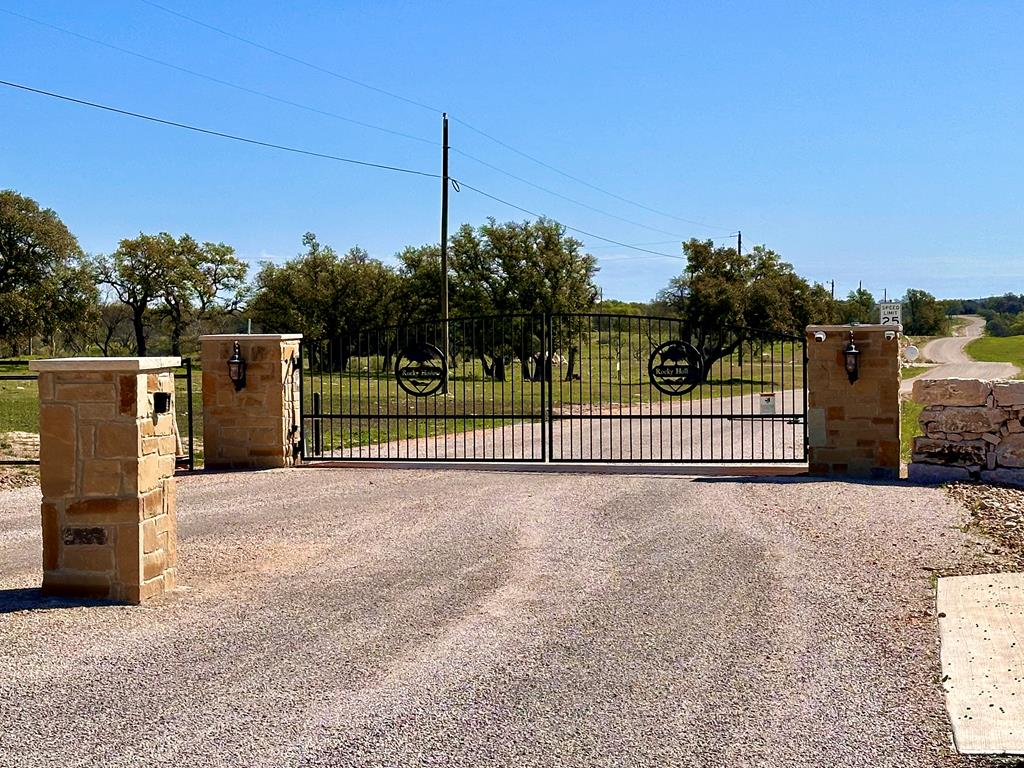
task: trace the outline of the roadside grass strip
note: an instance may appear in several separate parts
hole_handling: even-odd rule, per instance
[[[980,362],[1007,362],[1016,366],[1018,370],[1017,378],[1024,378],[1024,336],[995,337],[991,336],[984,336],[970,342],[966,347],[965,351],[973,359]]]

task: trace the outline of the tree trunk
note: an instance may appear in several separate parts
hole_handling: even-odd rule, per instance
[[[171,356],[181,356],[181,341],[184,331],[184,324],[182,321],[180,313],[176,313],[171,315],[171,327],[170,334]]]
[[[567,372],[564,381],[572,381],[574,377],[576,363],[579,350],[574,345],[569,348]]]
[[[146,356],[146,342],[144,325],[143,320],[143,315],[144,309],[133,309],[132,323],[135,337],[137,356],[142,357]]]

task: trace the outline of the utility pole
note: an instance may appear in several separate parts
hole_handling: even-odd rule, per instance
[[[448,137],[448,117],[446,111],[442,116],[442,184],[440,238],[440,252],[442,283],[442,303],[443,351],[446,369],[450,357],[449,334],[449,292],[448,269],[448,201],[449,182],[448,159],[449,152]],[[443,390],[447,392],[447,381]]]
[[[738,229],[737,234],[737,255],[740,256],[742,255],[742,233]]]
[[[835,280],[833,279],[830,281],[831,285],[831,298],[834,299],[835,297]]]

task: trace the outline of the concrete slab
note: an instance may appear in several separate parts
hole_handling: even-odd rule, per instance
[[[942,578],[938,580],[937,601],[941,647],[941,661],[947,708],[957,749],[964,754],[1024,754],[1024,573],[1014,573]]]

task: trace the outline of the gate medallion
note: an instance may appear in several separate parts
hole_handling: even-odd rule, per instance
[[[400,387],[407,393],[416,397],[426,397],[434,395],[443,390],[447,377],[447,365],[444,355],[437,346],[421,342],[405,348],[398,355],[395,366],[395,376]]]
[[[674,396],[686,394],[699,385],[703,377],[703,359],[697,349],[687,342],[675,340],[663,343],[653,350],[649,359],[648,371],[651,382],[656,389],[665,394]]]

